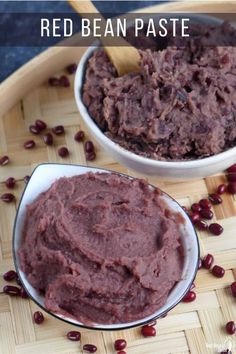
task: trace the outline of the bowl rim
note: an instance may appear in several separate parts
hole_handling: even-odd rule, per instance
[[[21,204],[23,200],[25,193],[30,182],[30,180],[26,185],[20,198],[15,217],[13,229],[12,245],[13,255],[13,259],[16,271],[22,285],[31,300],[35,303],[44,311],[55,318],[63,321],[68,324],[76,326],[81,328],[85,328],[90,330],[107,331],[116,331],[134,328],[146,325],[162,317],[181,302],[184,297],[190,289],[195,278],[197,273],[198,269],[200,254],[200,248],[198,236],[196,230],[192,224],[192,233],[197,245],[196,262],[195,266],[193,270],[193,275],[188,285],[182,293],[173,304],[169,306],[167,310],[163,311],[159,314],[154,316],[150,319],[146,320],[139,320],[138,319],[139,323],[133,324],[131,323],[135,321],[130,322],[120,323],[118,328],[112,327],[113,325],[115,326],[118,324],[110,324],[111,328],[103,327],[104,324],[97,324],[97,327],[90,326],[82,323],[75,323],[70,321],[69,317],[61,317],[59,314],[52,312],[42,305],[39,302],[28,290],[28,289],[25,285],[20,273],[20,265],[18,261],[16,245],[16,228],[18,221],[19,212]],[[104,172],[113,173],[127,177],[131,179],[135,179],[136,178],[123,173],[100,167],[92,167],[80,164],[67,163],[41,163],[35,167],[31,175],[32,178],[37,169],[44,165],[49,165],[56,166],[54,165],[80,167],[99,170]],[[186,218],[190,219],[187,213],[183,209],[179,203],[171,196],[167,193],[163,191],[159,188],[148,182],[151,187],[160,189],[163,194],[169,198],[180,207],[181,207]],[[175,284],[172,289],[177,285]]]
[[[214,155],[197,159],[187,161],[185,160],[169,160],[156,160],[148,157],[144,157],[126,149],[113,141],[106,136],[98,126],[90,115],[87,108],[83,102],[82,95],[85,72],[86,65],[93,52],[100,47],[100,41],[96,40],[86,49],[79,62],[76,70],[74,84],[74,93],[77,106],[82,117],[86,124],[93,132],[99,141],[103,141],[108,148],[114,150],[118,154],[122,155],[124,158],[133,160],[136,162],[150,167],[187,170],[188,169],[205,167],[209,165],[216,164],[236,155],[236,146],[228,148],[228,149]],[[213,16],[198,14],[190,14],[193,18],[206,20],[206,18],[219,24],[223,22],[223,20]]]

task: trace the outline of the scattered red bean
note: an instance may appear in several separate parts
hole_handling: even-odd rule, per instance
[[[224,230],[222,226],[220,224],[216,223],[213,223],[209,225],[209,230],[213,235],[220,236],[218,235],[222,234],[223,230]]]
[[[69,74],[74,74],[76,72],[77,68],[77,64],[75,63],[73,63],[69,65],[68,64],[67,68],[66,68]]]
[[[89,353],[95,353],[97,351],[97,347],[95,345],[91,344],[86,344],[83,346],[83,350]]]
[[[36,144],[35,143],[33,140],[29,140],[24,143],[24,148],[26,149],[30,149],[34,148]]]
[[[17,273],[13,270],[9,270],[9,271],[3,274],[3,279],[6,281],[11,281],[16,279],[17,275]]]
[[[13,194],[9,193],[5,193],[1,195],[0,199],[3,201],[7,203],[13,202],[15,200],[15,196]]]
[[[230,182],[236,182],[236,173],[231,173],[227,175],[227,180]]]
[[[72,341],[80,341],[81,337],[81,333],[78,331],[71,331],[67,333],[67,338]]]
[[[235,164],[231,166],[226,170],[228,173],[236,173],[236,164]]]
[[[220,204],[222,203],[222,199],[219,194],[215,193],[209,195],[209,199],[211,202],[211,203],[215,205]]]
[[[228,184],[227,191],[231,194],[236,194],[236,182],[232,182]]]
[[[25,299],[29,298],[29,297],[27,293],[23,287],[21,287],[20,292],[20,296]]]
[[[199,201],[199,205],[200,205],[202,209],[207,209],[211,208],[211,204],[209,200],[207,199],[202,199]]]
[[[196,221],[195,225],[198,230],[202,231],[206,231],[208,229],[208,225],[205,221],[201,220],[197,220],[199,221]]]
[[[70,86],[70,82],[67,76],[63,75],[59,78],[59,85],[63,87],[68,87]]]
[[[36,135],[40,134],[40,129],[35,125],[30,125],[29,128],[29,130],[32,134]]]
[[[235,334],[236,330],[236,326],[234,321],[229,321],[226,325],[226,329],[227,333],[231,335]]]
[[[201,217],[205,219],[209,220],[213,218],[213,211],[212,213],[211,209],[202,209],[200,212]]]
[[[126,352],[122,350],[123,351],[120,351],[116,354],[128,354]]]
[[[48,82],[50,86],[60,86],[60,82],[58,78],[54,77],[52,77],[48,79]]]
[[[13,189],[15,186],[16,181],[13,177],[9,177],[5,182],[6,187],[10,189]]]
[[[47,128],[47,124],[43,121],[39,119],[38,118],[35,122],[35,126],[40,130],[40,132],[46,129]]]
[[[232,283],[231,286],[231,291],[233,296],[236,297],[236,281]]]
[[[220,352],[220,354],[232,354],[232,351],[228,349],[225,350]]]
[[[44,316],[42,312],[38,311],[36,311],[33,315],[34,322],[37,324],[41,324],[44,320]]]
[[[127,345],[127,343],[125,339],[117,339],[114,344],[115,351],[116,349],[117,351],[125,349]]]
[[[90,152],[92,153],[87,153],[85,154],[86,160],[91,161],[95,160],[96,156],[96,153],[94,152]]]
[[[202,263],[202,267],[206,269],[210,269],[213,263],[214,259],[213,255],[209,254],[208,254],[203,258]]]
[[[67,157],[69,154],[69,149],[68,151],[67,147],[62,147],[58,149],[58,155],[63,158]]]
[[[20,288],[16,287],[17,286],[6,285],[5,287],[4,285],[3,291],[4,293],[9,295],[12,296],[19,296],[20,294]]]
[[[191,291],[188,291],[186,295],[183,297],[182,301],[185,302],[193,302],[196,298],[196,294],[195,292],[190,290]]]
[[[83,140],[85,136],[84,132],[81,130],[79,131],[75,134],[74,139],[75,141],[79,142],[83,141]]]
[[[27,184],[29,182],[30,178],[30,176],[26,175],[24,178],[24,182]]]
[[[221,267],[217,265],[215,265],[212,269],[212,274],[217,277],[220,278],[222,278],[224,276],[225,272],[225,270]]]
[[[0,158],[0,165],[3,166],[7,165],[8,164],[10,160],[8,156],[4,156]]]
[[[65,131],[64,126],[60,125],[56,126],[52,128],[52,132],[56,135],[60,135],[64,134]]]
[[[198,203],[195,203],[191,205],[191,210],[194,212],[200,212],[202,208],[201,207]]]
[[[92,141],[86,141],[84,145],[85,152],[90,153],[94,151],[94,145]]]
[[[203,259],[199,258],[198,269],[201,269],[202,267],[202,260]]]
[[[190,216],[190,218],[193,224],[195,224],[199,219],[200,221],[200,214],[197,212],[193,212]]]
[[[217,187],[217,192],[218,194],[222,194],[226,192],[227,188],[227,185],[226,184],[222,184]]]
[[[43,140],[45,144],[50,146],[53,145],[53,135],[50,133],[48,133],[43,136]]]
[[[156,330],[155,328],[151,326],[146,325],[144,326],[143,326],[141,330],[141,334],[145,337],[157,336],[156,335]]]

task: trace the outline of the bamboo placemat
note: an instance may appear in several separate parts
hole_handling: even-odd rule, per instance
[[[236,318],[235,300],[230,293],[229,285],[234,281],[236,274],[236,199],[227,193],[223,197],[223,204],[214,207],[214,220],[219,222],[225,229],[222,235],[218,237],[212,236],[206,233],[198,233],[200,241],[202,256],[209,252],[215,255],[215,263],[223,266],[226,270],[225,276],[221,279],[216,278],[206,270],[199,271],[195,282],[196,286],[197,300],[190,304],[182,303],[170,312],[166,318],[158,320],[156,327],[157,336],[152,338],[143,338],[138,329],[116,332],[101,332],[82,330],[82,343],[94,343],[98,348],[98,354],[115,354],[112,344],[116,338],[126,338],[128,345],[127,354],[186,353],[214,353],[231,345],[236,349],[235,336],[227,336],[224,329],[225,322]],[[70,76],[71,82],[71,88],[57,88],[51,87],[46,83],[34,89],[10,110],[0,121],[1,136],[0,145],[0,156],[7,153],[11,160],[10,164],[0,168],[0,194],[7,191],[4,182],[7,177],[12,176],[17,179],[17,187],[13,190],[18,202],[24,186],[23,176],[30,174],[36,165],[45,161],[54,162],[81,163],[86,165],[83,144],[74,141],[73,136],[80,129],[85,130],[87,139],[92,139],[82,121],[76,107],[73,95],[73,76]],[[82,353],[81,346],[66,339],[65,335],[72,327],[45,314],[46,320],[41,326],[32,323],[32,313],[38,308],[32,301],[9,297],[1,293],[0,298],[0,354],[71,354]],[[224,173],[201,180],[174,183],[162,181],[152,177],[148,180],[169,193],[183,205],[189,206],[200,199],[215,191],[217,185],[226,181]],[[0,265],[1,275],[13,267],[12,252],[12,230],[17,204],[0,202]],[[66,130],[65,135],[56,137],[54,147],[47,147],[43,142],[41,136],[33,136],[28,131],[28,126],[39,118],[45,120],[50,128],[59,124],[64,124]],[[134,172],[128,170],[114,161],[95,143],[97,155],[97,159],[88,165],[104,167],[136,176]],[[65,145],[69,148],[70,156],[65,159],[60,158],[57,153],[58,147]],[[36,142],[36,148],[32,150],[24,150],[22,146],[23,142],[33,138]],[[6,282],[0,276],[0,290]]]
[[[18,201],[25,185],[23,179],[25,175],[30,175],[35,166],[43,162],[79,163],[102,167],[136,176],[140,176],[118,164],[95,143],[97,156],[95,161],[87,163],[85,157],[82,143],[76,143],[72,137],[80,129],[85,130],[87,139],[92,139],[82,121],[76,107],[73,94],[73,76],[70,76],[71,88],[59,88],[51,87],[45,82],[36,88],[31,89],[29,93],[19,100],[21,86],[24,93],[32,86],[32,81],[37,82],[59,68],[80,57],[85,48],[53,48],[37,58],[10,78],[2,87],[0,94],[1,109],[8,112],[0,118],[0,156],[7,155],[11,158],[10,164],[0,168],[0,194],[8,191],[3,181],[10,176],[17,178],[17,185],[14,191],[16,203],[0,203],[0,354],[82,354],[82,344],[93,343],[98,347],[97,354],[115,354],[113,343],[116,338],[124,338],[128,341],[127,354],[183,354],[190,353],[195,354],[216,353],[228,348],[236,353],[236,337],[227,335],[224,326],[230,320],[236,320],[235,298],[232,297],[229,286],[236,278],[236,198],[228,194],[223,195],[223,203],[213,207],[215,220],[225,228],[223,234],[217,237],[204,232],[198,232],[202,256],[211,252],[215,258],[215,263],[224,267],[226,271],[222,279],[215,278],[208,270],[199,270],[195,281],[197,297],[196,301],[189,303],[182,303],[169,312],[168,316],[156,322],[157,337],[143,338],[140,333],[140,329],[114,332],[105,332],[81,330],[82,336],[81,343],[73,343],[65,338],[66,333],[74,327],[45,314],[46,321],[41,325],[35,325],[32,320],[32,314],[38,308],[32,301],[19,298],[9,297],[2,293],[2,288],[6,284],[1,275],[13,267],[12,250],[12,229]],[[147,179],[188,207],[193,203],[213,192],[220,183],[227,182],[224,173],[204,179],[177,183],[157,180],[154,176]],[[65,126],[66,131],[65,135],[56,137],[53,147],[47,147],[43,142],[41,136],[32,136],[28,131],[29,125],[39,118],[47,122],[49,127],[61,124]],[[57,149],[65,144],[70,152],[69,158],[63,159],[58,156]],[[37,145],[35,149],[26,151],[21,146],[27,139],[34,139]]]

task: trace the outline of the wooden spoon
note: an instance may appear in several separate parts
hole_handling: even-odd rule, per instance
[[[114,38],[101,37],[101,41],[106,52],[117,71],[119,76],[132,72],[140,72],[140,66],[139,64],[140,60],[140,55],[137,49],[131,45],[121,37],[118,38],[116,42],[119,45],[113,46],[108,45],[109,43],[114,44]],[[81,15],[81,17],[86,17],[86,14],[98,14],[101,19],[101,27],[105,27],[105,20],[96,8],[91,1],[68,0],[68,3],[72,6],[75,11]]]

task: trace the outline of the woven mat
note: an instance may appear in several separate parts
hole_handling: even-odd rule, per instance
[[[227,336],[224,327],[226,322],[236,318],[235,298],[230,293],[229,285],[235,280],[236,274],[236,199],[227,193],[223,197],[223,204],[214,207],[214,221],[219,221],[224,228],[224,233],[217,238],[204,232],[199,235],[202,256],[209,252],[215,255],[215,263],[223,266],[226,270],[225,276],[221,279],[215,278],[208,270],[200,270],[195,281],[197,297],[196,301],[187,304],[181,303],[164,318],[157,321],[157,337],[143,338],[140,334],[140,329],[115,332],[105,332],[82,330],[82,339],[80,344],[68,341],[64,335],[74,327],[45,314],[46,320],[42,325],[35,325],[32,321],[32,313],[38,308],[33,302],[0,294],[0,354],[75,354],[82,353],[82,345],[86,343],[94,343],[98,348],[97,354],[114,354],[113,343],[116,338],[125,338],[128,343],[127,354],[151,354],[164,353],[183,354],[190,353],[195,354],[216,353],[233,346],[236,353],[236,343],[235,336]],[[71,76],[71,88],[50,88],[47,83],[33,90],[8,112],[4,117],[0,118],[0,156],[7,154],[11,158],[11,162],[8,166],[0,167],[0,194],[7,191],[3,181],[10,176],[17,178],[17,186],[14,191],[18,202],[24,186],[23,177],[30,174],[36,165],[43,162],[62,162],[86,164],[83,145],[75,142],[73,136],[80,129],[84,130],[88,139],[89,135],[82,122],[73,97],[73,76]],[[149,178],[150,182],[160,187],[174,197],[183,205],[189,206],[194,202],[214,191],[217,185],[226,181],[224,174],[219,175],[196,181],[173,183],[161,181],[156,178]],[[0,202],[0,275],[13,268],[12,251],[12,230],[17,204],[8,204]],[[46,147],[40,136],[32,136],[28,131],[28,126],[38,118],[45,120],[50,128],[61,123],[66,127],[66,135],[55,138],[55,143],[53,147]],[[113,161],[96,143],[97,159],[88,165],[103,167],[137,176],[134,172],[130,171]],[[57,153],[58,146],[67,145],[70,151],[70,156],[65,159],[60,158]],[[26,151],[21,147],[25,140],[34,138],[37,145],[35,149]],[[0,276],[0,290],[6,284]]]

